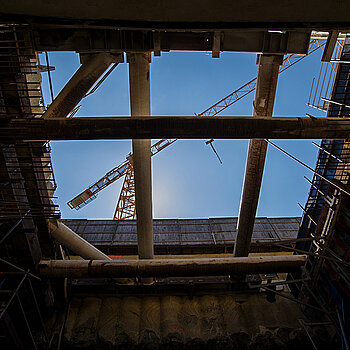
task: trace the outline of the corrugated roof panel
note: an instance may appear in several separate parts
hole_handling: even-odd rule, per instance
[[[117,234],[131,233],[135,233],[136,235],[136,225],[129,225],[121,223],[120,223],[118,227],[117,228]]]
[[[200,225],[202,224],[207,225],[208,223],[208,219],[179,219],[180,224],[183,225]]]
[[[236,238],[237,232],[237,218],[215,218],[211,219],[158,219],[154,220],[154,241],[158,246],[167,245],[195,245],[202,244],[206,245],[217,244],[232,244]],[[64,223],[73,229],[76,233],[81,234],[84,238],[93,243],[98,242],[114,246],[119,244],[126,245],[137,245],[136,220],[117,221],[111,220],[64,220]],[[255,223],[253,235],[253,240],[287,239],[296,237],[298,231],[300,218],[258,218]]]
[[[190,232],[188,233],[197,232],[210,232],[210,228],[208,224],[208,223],[204,224],[182,224],[181,227],[181,232],[183,233]]]
[[[115,233],[117,230],[117,225],[115,224],[106,224],[105,226],[104,224],[103,231],[105,233]]]
[[[183,242],[198,242],[209,241],[213,241],[213,238],[211,234],[209,233],[199,233],[201,234],[195,233],[189,233],[181,235],[181,238]]]
[[[179,225],[177,224],[164,224],[160,225],[161,224],[154,226],[153,232],[156,233],[179,233],[180,229]]]
[[[114,242],[125,242],[129,241],[133,242],[137,242],[137,235],[136,233],[132,234],[124,233],[126,234],[115,235],[113,239],[114,239]]]
[[[163,234],[154,234],[154,242],[158,243],[159,244],[166,244],[172,242],[180,243],[181,241],[181,239],[180,234],[176,233],[170,233],[172,234],[165,233],[161,233]]]
[[[214,235],[217,242],[225,243],[226,242],[232,242],[236,239],[237,233],[230,232],[226,232],[224,233],[215,233],[215,235]]]

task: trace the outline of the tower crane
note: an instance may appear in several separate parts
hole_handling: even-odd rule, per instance
[[[130,154],[123,163],[117,166],[108,172],[100,179],[67,203],[71,209],[80,209],[91,201],[96,198],[98,193],[125,175],[123,184],[115,211],[113,219],[118,220],[135,219],[136,215],[135,208],[135,194],[133,170],[132,154]],[[197,117],[210,116],[214,117],[227,108],[240,100],[255,90],[256,86],[257,77],[251,80],[199,114],[195,114]],[[309,44],[308,53],[305,55],[292,54],[288,55],[284,59],[279,71],[281,73],[325,45],[325,42],[321,43],[320,39],[313,39]],[[162,139],[151,145],[151,156],[155,155],[175,142],[178,139]]]

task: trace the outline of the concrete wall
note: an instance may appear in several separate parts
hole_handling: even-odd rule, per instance
[[[191,300],[186,296],[102,297],[88,297],[72,299],[63,336],[63,342],[66,349],[115,348],[131,349],[135,347],[145,349],[173,349],[191,348],[236,349],[256,349],[257,344],[264,343],[264,349],[273,344],[279,349],[289,344],[291,349],[295,348],[291,344],[304,349],[303,345],[309,346],[306,334],[300,330],[299,319],[304,317],[295,303],[286,299],[276,296],[276,303],[267,303],[265,294],[256,292],[248,293],[232,293],[227,294],[195,296]],[[57,322],[57,329],[61,328],[61,323]]]

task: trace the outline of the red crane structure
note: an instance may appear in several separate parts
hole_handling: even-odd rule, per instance
[[[113,219],[117,220],[136,219],[135,204],[135,193],[132,155],[130,154],[125,161],[108,172],[100,179],[67,203],[71,209],[80,209],[91,201],[96,198],[97,194],[102,190],[122,177],[125,176],[123,185],[119,197]],[[257,77],[251,80],[199,114],[196,114],[197,117],[214,117],[255,90],[256,86]],[[304,55],[292,54],[286,56],[283,61],[279,73],[283,72],[314,52],[325,45],[325,42],[322,42],[318,39],[313,39],[309,44],[308,54]],[[178,139],[162,139],[151,145],[151,156],[155,155],[175,142]]]

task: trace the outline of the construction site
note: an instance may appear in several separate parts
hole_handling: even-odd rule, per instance
[[[0,349],[90,350],[95,349],[196,349],[253,350],[350,349],[350,118],[350,2],[338,0],[271,0],[221,1],[73,0],[0,1]],[[200,140],[218,165],[233,159],[222,156],[214,140],[246,140],[248,147],[235,149],[246,162],[233,167],[242,167],[242,184],[232,178],[240,186],[239,210],[222,211],[219,200],[208,197],[208,210],[195,216],[184,206],[185,217],[155,215],[159,193],[168,201],[173,200],[163,187],[155,194],[154,156],[165,153],[184,140]],[[204,100],[202,112],[180,115],[170,112],[152,116],[154,99],[150,67],[168,55],[181,53],[197,60],[196,52],[219,66],[227,53],[254,58],[255,77],[235,87],[211,106]],[[312,176],[304,177],[306,202],[298,203],[300,212],[282,212],[274,202],[270,216],[258,215],[264,178],[271,148]],[[57,175],[63,172],[52,149],[61,142],[80,142],[95,145],[102,141],[128,142],[131,152],[119,155],[122,160],[106,172],[90,161],[92,183],[80,177],[81,165],[77,160],[75,169],[67,166],[67,177],[79,176],[79,186],[69,186]],[[293,69],[311,58],[316,75],[313,79],[301,72],[297,78],[312,89],[301,99],[308,111],[299,115],[291,114],[292,106],[285,105],[286,116],[275,114],[281,73],[291,80]],[[116,93],[126,95],[130,114],[115,103],[112,116],[81,113],[84,100],[99,93],[120,67],[127,70],[128,88]],[[107,192],[119,182],[120,196],[114,199],[113,215],[84,215],[98,200],[98,194]],[[284,147],[280,140],[308,141],[315,151],[311,165]],[[64,54],[70,53],[80,60],[68,78],[57,75],[51,58],[62,52],[60,69],[67,70]],[[238,115],[229,107],[251,97],[253,110]],[[291,168],[284,168],[287,187],[297,193]],[[280,193],[281,201],[288,203],[294,199]],[[101,213],[109,213],[104,202],[100,202]],[[229,202],[233,191],[224,186]],[[186,174],[183,181],[199,181]],[[70,157],[62,153],[62,164]],[[291,90],[299,89],[290,81]]]

